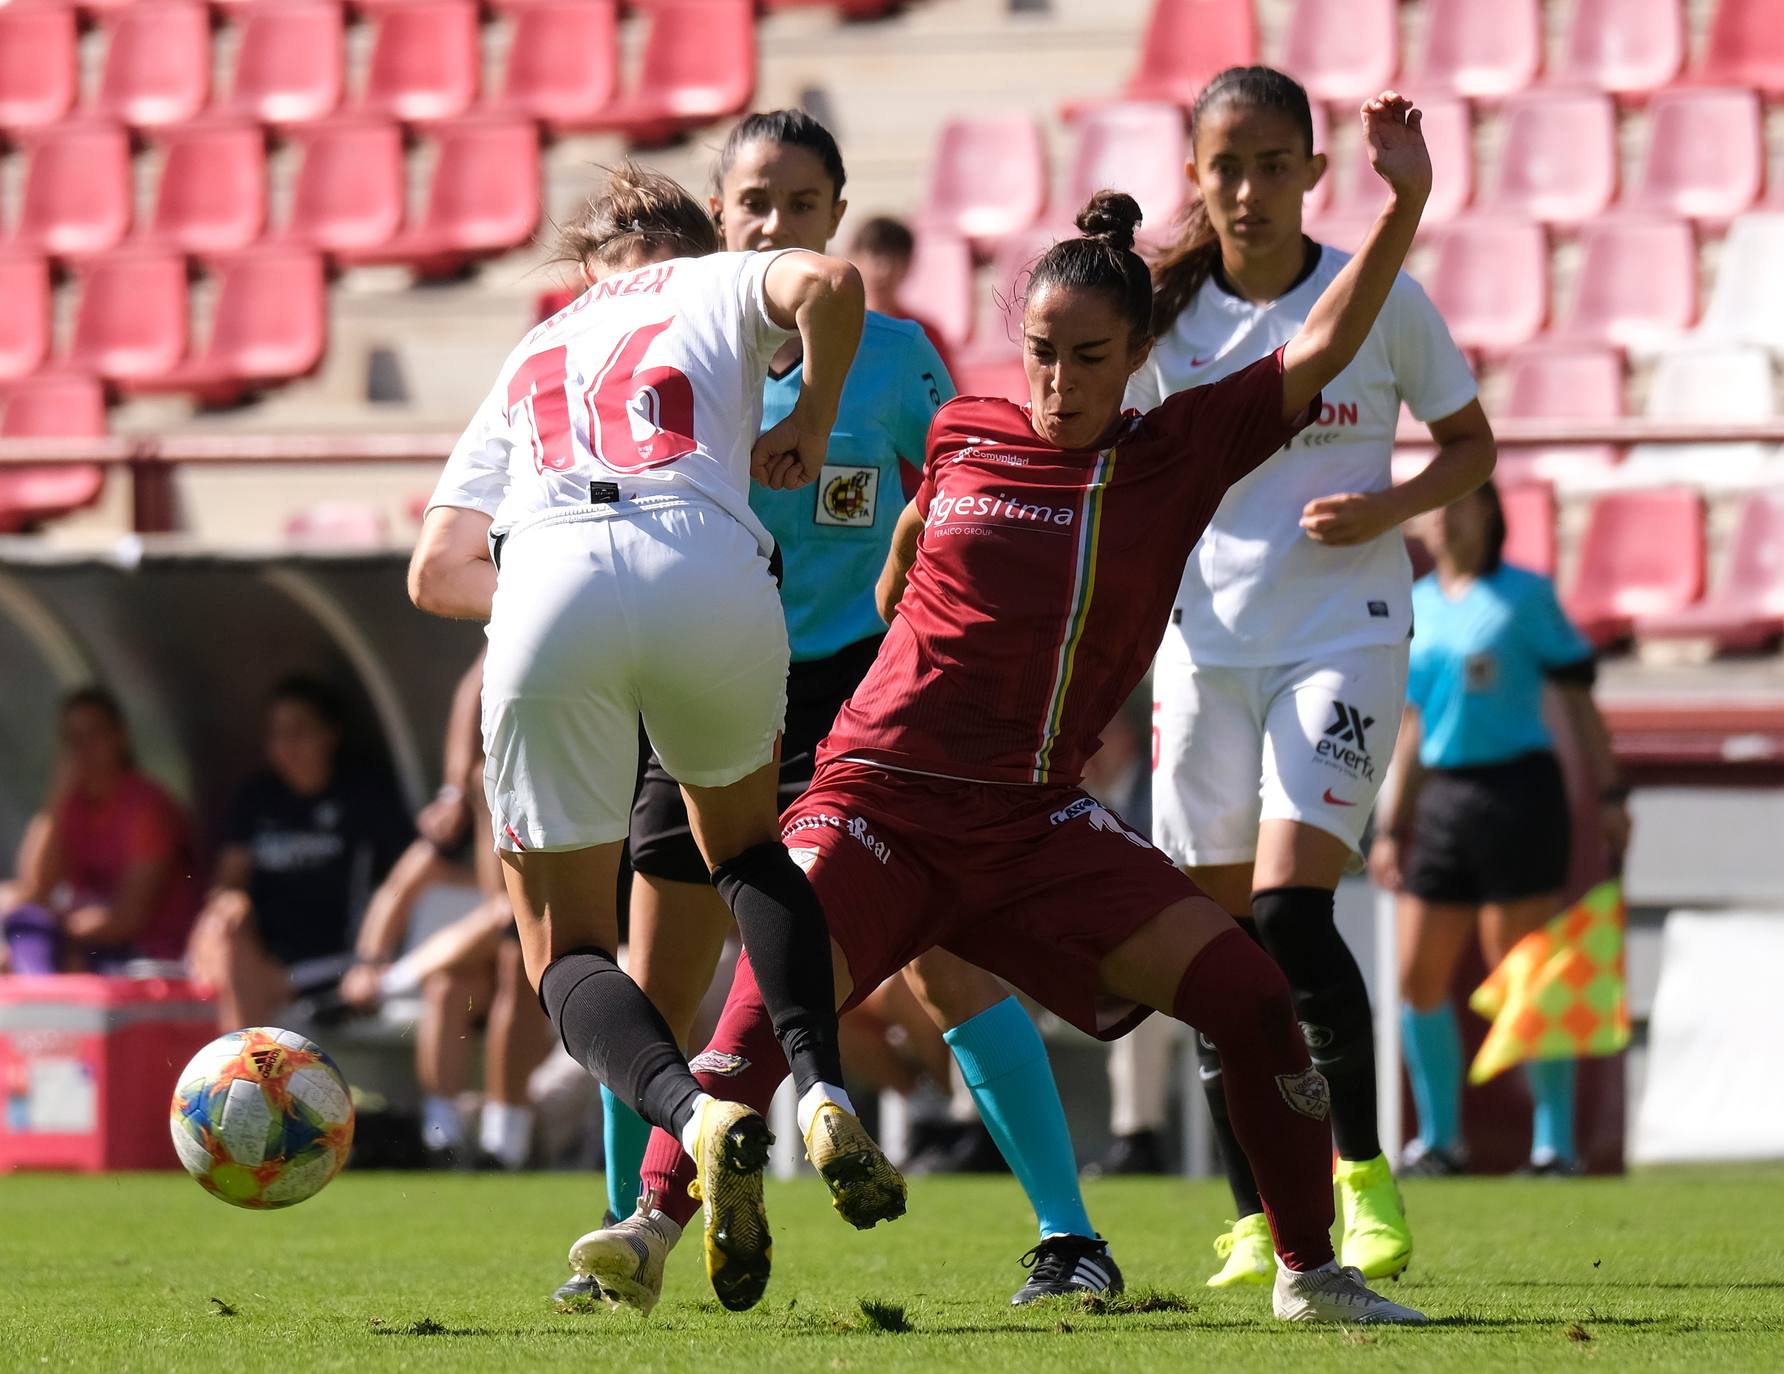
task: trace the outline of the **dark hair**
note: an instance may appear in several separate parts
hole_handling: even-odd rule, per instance
[[[835,138],[823,124],[807,112],[796,108],[748,114],[730,132],[717,157],[713,177],[714,194],[722,198],[724,182],[743,147],[758,141],[804,148],[817,156],[833,186],[833,197],[840,197],[847,179],[841,152]]]
[[[121,731],[127,731],[127,723],[119,701],[110,689],[96,683],[84,685],[69,691],[62,697],[59,708],[59,714],[64,717],[78,710],[94,710],[107,717],[112,724]]]
[[[889,216],[875,216],[863,222],[854,240],[854,251],[859,254],[901,258],[907,261],[914,256],[915,240],[912,230],[902,221]]]
[[[341,696],[330,684],[312,675],[296,673],[284,677],[277,682],[268,696],[268,704],[293,703],[307,708],[328,726],[338,731],[344,726],[345,712]]]
[[[1132,197],[1119,191],[1101,190],[1095,193],[1075,220],[1083,236],[1059,241],[1046,251],[1034,266],[1027,286],[1030,293],[1043,286],[1100,290],[1110,296],[1135,337],[1151,336],[1152,286],[1147,266],[1133,249],[1136,230],[1142,219],[1140,207]]]
[[[1482,561],[1477,576],[1490,574],[1501,568],[1507,533],[1507,527],[1501,496],[1495,483],[1490,478],[1471,494],[1485,504],[1487,515]]]
[[[721,247],[710,216],[688,191],[673,179],[627,159],[605,170],[606,180],[573,220],[559,228],[557,259],[578,264],[599,263],[611,269],[620,265],[640,246],[670,248],[677,256],[697,257],[716,252]]]
[[[1186,309],[1219,261],[1220,247],[1203,201],[1197,196],[1186,209],[1177,240],[1154,265],[1153,331],[1161,336]],[[1314,134],[1311,107],[1305,89],[1289,75],[1265,66],[1229,67],[1212,78],[1197,97],[1190,114],[1190,137],[1193,150],[1196,130],[1202,118],[1216,106],[1235,103],[1280,112],[1293,121],[1303,139],[1307,155],[1312,156]]]

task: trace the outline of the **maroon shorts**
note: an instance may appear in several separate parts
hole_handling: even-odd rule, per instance
[[[1079,1029],[1105,1040],[1130,1031],[1150,1010],[1100,993],[1099,970],[1105,957],[1161,911],[1175,902],[1204,895],[1168,858],[1087,794],[1074,786],[987,784],[899,772],[861,763],[833,760],[820,766],[808,791],[782,815],[782,840],[813,882],[834,938],[846,956],[858,998],[935,945],[1003,978]]]

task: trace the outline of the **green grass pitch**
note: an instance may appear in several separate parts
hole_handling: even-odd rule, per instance
[[[1272,1321],[1264,1292],[1214,1293],[1202,1287],[1225,1202],[1216,1184],[1124,1179],[1090,1186],[1088,1200],[1128,1277],[1131,1301],[1106,1312],[1066,1302],[1013,1311],[1006,1300],[1023,1275],[1015,1260],[1031,1242],[1025,1204],[1009,1179],[917,1179],[906,1219],[859,1235],[834,1217],[815,1178],[770,1186],[777,1269],[765,1303],[747,1315],[726,1314],[710,1300],[693,1234],[674,1255],[664,1301],[648,1321],[626,1314],[557,1312],[546,1296],[564,1272],[562,1254],[600,1209],[596,1178],[346,1174],[316,1199],[283,1213],[253,1214],[219,1205],[183,1176],[0,1176],[0,1369],[356,1371],[537,1368],[615,1371],[882,1370],[1262,1371],[1373,1370],[1784,1370],[1784,1167],[1650,1172],[1621,1181],[1414,1181],[1406,1190],[1419,1246],[1413,1269],[1392,1295],[1426,1310],[1437,1324],[1418,1332],[1292,1328]]]

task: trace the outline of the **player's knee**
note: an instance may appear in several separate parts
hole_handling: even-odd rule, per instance
[[[1372,1040],[1372,1024],[1366,989],[1354,957],[1335,926],[1332,892],[1311,886],[1265,890],[1253,895],[1254,917],[1262,944],[1283,971],[1292,990],[1295,1013],[1316,1064],[1333,1060],[1355,1045]]]
[[[595,946],[584,946],[556,955],[545,968],[538,981],[538,994],[541,1005],[555,1026],[561,1024],[565,1007],[578,988],[588,979],[608,972],[619,973],[618,965],[611,954]]]

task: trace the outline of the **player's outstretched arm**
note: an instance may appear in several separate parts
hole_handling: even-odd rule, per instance
[[[763,281],[768,317],[781,328],[798,330],[804,357],[801,396],[788,416],[758,438],[752,450],[752,478],[773,490],[803,486],[819,476],[838,411],[842,389],[859,343],[865,319],[865,292],[858,269],[844,260],[811,253],[781,253],[769,267]]]
[[[1284,417],[1293,418],[1355,357],[1371,330],[1410,249],[1431,185],[1431,165],[1420,127],[1420,111],[1396,92],[1388,91],[1364,104],[1360,113],[1371,164],[1391,189],[1389,200],[1357,253],[1325,290],[1284,352]]]
[[[425,612],[448,618],[488,621],[498,574],[487,547],[492,518],[483,512],[454,507],[436,506],[427,511],[408,573],[408,590],[413,604]]]
[[[918,541],[923,525],[923,518],[913,500],[901,512],[895,526],[886,564],[876,586],[876,604],[882,619],[889,625],[895,615],[906,586],[910,570],[916,559]]]

